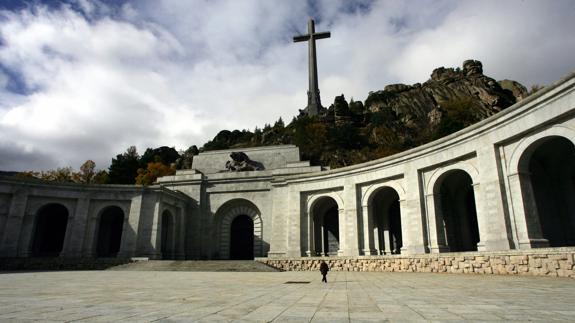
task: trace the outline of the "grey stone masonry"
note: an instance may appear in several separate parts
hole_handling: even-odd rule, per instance
[[[326,257],[310,257],[276,259],[258,258],[257,260],[272,267],[286,271],[319,271],[319,266],[322,261],[326,262],[332,271],[389,272],[423,272],[446,273],[477,274],[525,275],[536,276],[565,277],[575,277],[575,248],[553,248],[540,250],[522,251],[461,253],[451,253],[431,255],[425,255],[403,256],[399,255],[383,256],[345,257],[332,258]]]

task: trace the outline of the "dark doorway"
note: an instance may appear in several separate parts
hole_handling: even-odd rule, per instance
[[[440,192],[442,211],[444,225],[447,244],[450,252],[477,251],[477,245],[480,240],[477,218],[474,193],[471,178],[465,171],[459,170],[453,170],[446,174],[440,185]]]
[[[337,205],[329,209],[325,212],[324,219],[324,230],[325,228],[324,238],[325,254],[331,256],[337,256],[339,248],[339,227],[338,210]]]
[[[377,229],[377,239],[375,240],[377,250],[386,254],[399,254],[402,246],[401,219],[399,197],[398,193],[393,189],[389,187],[385,187],[380,189],[373,198],[373,222]]]
[[[339,214],[337,201],[330,197],[320,197],[314,204],[311,210],[311,214],[313,223],[313,244],[310,248],[310,252],[314,255],[327,256],[337,256],[340,248],[339,239]]]
[[[528,164],[528,171],[530,175],[543,238],[548,239],[550,247],[575,246],[575,148],[570,141],[562,137],[551,137],[540,144],[533,152]]]
[[[254,224],[252,219],[246,215],[238,215],[232,222],[231,226],[230,249],[230,259],[237,260],[241,260],[254,259]]]
[[[59,256],[63,248],[68,220],[68,210],[62,204],[48,204],[39,210],[36,217],[34,237],[32,247],[32,256],[39,257],[55,257]]]
[[[162,224],[161,235],[161,245],[162,259],[169,259],[173,258],[173,246],[172,248],[173,236],[174,224],[171,212],[165,210],[162,215],[162,221],[161,226]]]
[[[100,222],[98,232],[97,255],[99,257],[116,257],[120,249],[124,218],[124,213],[121,208],[114,206],[105,208],[100,217]]]

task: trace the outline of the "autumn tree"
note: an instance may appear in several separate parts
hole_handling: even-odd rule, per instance
[[[95,174],[96,174],[95,169],[96,165],[94,161],[90,160],[85,161],[80,167],[80,171],[79,172],[74,174],[74,181],[80,183],[87,184],[91,184],[93,181]]]
[[[166,165],[161,162],[159,158],[156,158],[156,161],[148,163],[146,168],[141,168],[137,170],[137,176],[135,180],[136,184],[141,185],[147,186],[152,184],[156,181],[158,177],[174,175],[176,171],[174,167]]]

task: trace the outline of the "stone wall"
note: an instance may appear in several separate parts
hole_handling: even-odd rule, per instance
[[[575,277],[575,248],[549,248],[525,251],[512,251],[500,252],[427,254],[408,256],[395,255],[385,256],[379,256],[323,258],[318,257],[284,258],[278,259],[258,258],[257,260],[272,267],[285,271],[319,271],[319,266],[322,261],[326,261],[332,271],[398,272],[424,272],[447,273],[490,274],[543,276],[562,277]]]

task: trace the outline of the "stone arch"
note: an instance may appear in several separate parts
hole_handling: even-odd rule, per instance
[[[108,205],[100,210],[98,218],[96,249],[96,255],[99,257],[116,257],[120,249],[124,226],[125,216],[125,212],[121,207],[114,205]]]
[[[70,212],[68,208],[62,204],[58,203],[47,203],[37,209],[34,222],[34,231],[31,248],[32,256],[37,257],[55,257],[59,256],[63,249],[67,230]]]
[[[342,197],[336,192],[327,192],[329,193],[324,193],[315,195],[311,195],[308,199],[307,204],[307,208],[308,214],[317,201],[325,197],[329,197],[333,199],[336,203],[339,209],[343,210],[344,208],[344,203]]]
[[[575,145],[575,130],[565,126],[555,125],[536,134],[522,139],[512,152],[507,165],[510,174],[514,174],[519,172],[521,166],[520,164],[522,159],[525,159],[526,153],[531,155],[538,145],[542,143],[547,139],[553,137],[562,137],[570,141]]]
[[[387,181],[387,182],[370,185],[364,193],[362,197],[362,206],[368,206],[375,193],[381,189],[381,188],[388,187],[394,190],[398,195],[400,200],[404,200],[406,192],[402,185],[396,181]]]
[[[217,257],[221,259],[230,259],[230,248],[232,223],[237,216],[244,215],[250,218],[253,222],[253,253],[254,257],[264,257],[263,242],[263,225],[259,208],[255,204],[248,200],[244,199],[236,199],[225,202],[217,211],[216,216],[218,251]]]
[[[362,203],[362,209],[364,213],[364,255],[391,254],[399,254],[403,245],[402,238],[402,232],[400,202],[405,193],[402,188],[398,183],[385,183],[378,185],[374,185],[369,188],[364,195],[365,200]]]
[[[476,201],[476,192],[478,185],[476,181],[477,177],[477,172],[471,174],[467,171],[475,169],[471,167],[450,167],[434,174],[431,189],[434,207],[434,222],[435,230],[431,230],[431,234],[437,234],[431,240],[437,242],[436,248],[440,251],[449,251],[453,252],[470,251],[477,251],[480,240]]]
[[[473,185],[479,185],[479,172],[476,167],[466,162],[460,162],[458,163],[439,168],[434,171],[429,178],[426,188],[426,192],[429,194],[435,194],[434,188],[437,188],[437,182],[444,178],[444,175],[449,172],[455,170],[460,170],[465,172],[471,177]]]
[[[310,256],[320,255],[321,256],[336,256],[342,254],[343,240],[344,233],[342,229],[340,215],[343,210],[343,201],[339,195],[334,192],[324,194],[320,194],[312,197],[308,200],[308,219],[309,223],[307,236],[309,237],[307,254]]]
[[[526,242],[531,247],[550,247],[575,246],[575,192],[575,138],[573,130],[563,127],[552,127],[544,132],[523,141],[515,151],[511,166],[516,173],[510,175],[510,182],[520,186],[514,190],[520,194],[521,203],[519,206],[516,200],[519,196],[514,196],[514,210],[517,216],[523,214],[523,219],[516,219],[516,223],[524,224],[524,235],[520,241],[520,246]]]

